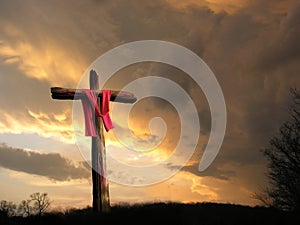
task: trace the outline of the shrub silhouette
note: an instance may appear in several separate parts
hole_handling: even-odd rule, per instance
[[[15,216],[16,214],[16,206],[13,202],[9,202],[5,200],[1,200],[3,201],[0,201],[0,215],[7,217]]]

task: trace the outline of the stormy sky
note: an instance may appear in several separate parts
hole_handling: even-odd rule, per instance
[[[257,204],[250,194],[267,186],[266,161],[260,149],[268,146],[268,140],[275,134],[282,123],[287,118],[291,101],[290,88],[299,87],[300,55],[300,4],[295,0],[226,0],[186,0],[130,1],[82,0],[71,1],[63,0],[41,1],[31,0],[25,1],[0,1],[0,176],[1,182],[0,199],[19,201],[35,191],[47,192],[57,205],[70,206],[84,206],[91,203],[91,189],[90,172],[84,157],[76,145],[72,121],[72,101],[52,101],[49,91],[51,86],[76,87],[85,71],[94,60],[109,50],[122,44],[142,40],[160,40],[172,42],[186,47],[203,59],[213,72],[223,91],[227,110],[227,126],[223,144],[216,159],[206,171],[200,173],[197,169],[199,161],[211,132],[211,120],[210,109],[202,90],[187,74],[171,66],[150,62],[134,64],[119,71],[106,83],[105,88],[121,89],[133,80],[143,77],[160,76],[172,80],[186,91],[194,102],[201,125],[200,137],[194,154],[189,162],[176,175],[164,182],[144,187],[133,187],[110,183],[112,202],[170,201],[191,202],[204,201],[227,202],[252,205]],[[136,136],[142,139],[141,144],[152,146],[158,143],[161,126],[151,132],[148,125],[152,117],[162,117],[168,130],[158,148],[149,157],[155,160],[168,156],[176,145],[180,132],[179,115],[171,104],[162,99],[146,98],[133,106],[130,116],[130,128]],[[124,158],[129,163],[138,163],[136,157],[124,154],[122,145],[112,132],[106,135],[107,150],[115,157]],[[113,113],[116,129],[123,133],[122,125],[118,118],[123,110]],[[169,165],[168,170],[176,169],[178,165]],[[119,171],[114,176],[128,176]],[[109,170],[114,170],[113,165],[108,165]],[[148,87],[140,87],[139,92]]]

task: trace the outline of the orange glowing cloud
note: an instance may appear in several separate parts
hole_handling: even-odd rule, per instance
[[[232,14],[238,10],[244,7],[248,4],[249,0],[201,0],[203,1],[195,0],[189,0],[185,1],[177,0],[167,0],[168,4],[169,3],[174,7],[180,9],[184,9],[191,6],[206,7],[207,7],[213,11],[218,13],[223,11]]]
[[[0,122],[0,133],[6,133],[19,134],[21,133],[38,134],[43,137],[52,137],[66,143],[74,143],[74,136],[73,129],[72,125],[69,120],[61,120],[65,114],[61,114],[57,115],[53,114],[36,113],[28,109],[28,115],[19,116],[24,119],[21,120],[17,119],[9,113],[1,113],[2,118],[2,122]],[[65,113],[68,114],[68,112]]]
[[[72,49],[68,48],[68,46],[62,46],[56,39],[55,41],[50,38],[44,40],[42,44],[33,43],[33,40],[27,39],[12,42],[8,40],[1,40],[0,51],[0,55],[5,63],[9,64],[13,64],[22,72],[29,77],[47,81],[56,85],[76,85],[87,65],[86,59],[81,55]],[[7,23],[3,23],[3,29],[7,36],[11,37],[13,39],[24,35],[24,31],[19,30],[13,26]]]

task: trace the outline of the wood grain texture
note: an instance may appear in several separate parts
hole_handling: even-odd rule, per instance
[[[78,100],[82,99],[85,95],[85,94],[82,89],[63,88],[59,87],[51,87],[52,98],[54,99],[63,100]],[[128,92],[120,91],[116,90],[112,90],[112,94],[110,100],[111,101],[125,103],[134,103],[137,99],[132,93]],[[102,96],[102,92],[97,89],[93,89],[98,96],[100,97]]]
[[[96,131],[98,135],[97,137],[92,137],[92,170],[93,192],[93,210],[97,212],[107,213],[110,212],[109,186],[107,178],[106,167],[106,155],[105,140],[103,132],[103,124],[102,119],[94,115],[93,118],[95,122],[96,127]],[[95,90],[99,89],[98,75],[94,71],[90,71],[90,89]],[[101,98],[98,97],[98,103],[101,109]]]
[[[104,135],[103,130],[103,122],[101,118],[94,115],[92,119],[95,124],[97,135],[96,137],[92,137],[92,148],[91,153],[92,167],[93,199],[93,211],[105,213],[110,212],[109,184],[107,179],[106,162],[106,152]],[[87,97],[82,89],[77,89],[57,87],[51,87],[52,99],[65,100],[80,100]],[[110,101],[125,103],[134,103],[137,99],[133,94],[128,92],[120,91],[113,90],[111,96]],[[97,101],[101,109],[101,102],[102,92],[99,88],[99,77],[95,71],[91,69],[90,74],[90,89],[95,91],[95,94],[98,96]]]

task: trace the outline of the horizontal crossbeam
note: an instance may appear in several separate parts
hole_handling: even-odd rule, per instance
[[[62,88],[60,87],[52,87],[51,89],[52,97],[53,99],[64,100],[78,100],[82,99],[85,95],[84,91],[81,89]],[[112,90],[110,101],[126,103],[134,103],[137,99],[133,94],[129,92],[119,91]],[[95,91],[95,92],[99,97],[103,96],[101,91]]]

